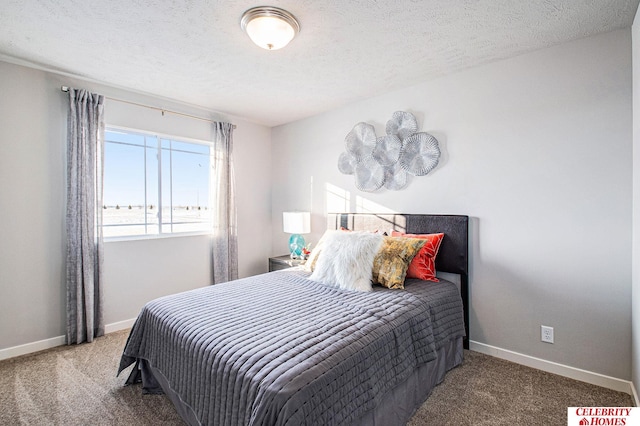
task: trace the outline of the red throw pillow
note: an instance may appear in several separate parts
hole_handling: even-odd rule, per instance
[[[437,282],[440,281],[436,278],[435,259],[445,233],[431,234],[406,234],[396,231],[392,231],[392,236],[396,237],[399,236],[410,238],[426,239],[427,240],[423,247],[413,259],[408,267],[406,277]]]

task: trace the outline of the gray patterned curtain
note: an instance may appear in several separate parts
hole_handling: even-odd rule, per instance
[[[214,175],[212,186],[214,194],[213,199],[215,203],[213,207],[212,266],[213,284],[225,282],[237,279],[238,274],[237,223],[236,216],[235,191],[232,150],[233,140],[233,125],[229,123],[219,123],[214,123],[213,159]]]
[[[103,254],[102,219],[104,113],[103,95],[97,95],[84,90],[78,90],[70,88],[67,137],[67,210],[66,215],[67,237],[67,344],[90,342],[96,337],[104,334],[102,292],[102,268]]]

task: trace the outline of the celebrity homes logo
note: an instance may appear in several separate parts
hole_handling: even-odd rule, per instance
[[[640,426],[640,411],[634,407],[569,407],[567,412],[568,416],[568,426]]]

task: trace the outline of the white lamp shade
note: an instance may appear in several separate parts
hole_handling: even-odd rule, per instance
[[[276,7],[268,6],[259,6],[247,10],[243,15],[241,21],[241,27],[255,44],[267,50],[277,50],[287,45],[295,36],[300,30],[300,25],[294,16],[285,10]]]
[[[310,233],[310,212],[283,212],[283,230],[285,233],[296,234],[305,234]]]
[[[268,16],[253,19],[246,25],[246,32],[255,44],[267,50],[277,50],[287,45],[294,37],[296,33],[292,27],[286,22],[276,17]]]

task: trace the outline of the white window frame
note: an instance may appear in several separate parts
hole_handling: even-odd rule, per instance
[[[211,151],[210,157],[213,164],[213,143],[208,141],[156,132],[113,125],[105,125],[105,149],[107,143],[120,143],[120,144],[140,147],[140,145],[130,144],[119,142],[107,142],[106,137],[106,132],[110,131],[136,134],[146,136],[156,137],[158,141],[157,166],[158,164],[158,182],[157,186],[158,190],[158,233],[154,234],[146,234],[147,226],[155,226],[155,224],[148,224],[145,219],[145,224],[138,224],[145,226],[145,234],[113,236],[104,236],[104,242],[119,241],[159,239],[182,237],[208,235],[212,235],[212,230],[207,231],[171,232],[162,232],[162,205],[162,145],[161,140],[166,139],[174,141],[208,146]],[[145,164],[144,182],[145,184],[145,212],[146,210],[146,199],[147,183],[146,162],[147,148],[145,144],[144,148]],[[173,196],[172,179],[169,180],[171,186],[170,193]],[[117,226],[103,224],[103,234],[106,227]],[[210,179],[209,184],[210,192],[212,183]],[[173,171],[172,167],[169,168],[171,174]],[[173,219],[170,224],[173,228]]]

